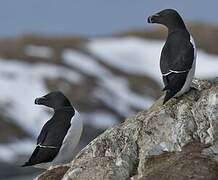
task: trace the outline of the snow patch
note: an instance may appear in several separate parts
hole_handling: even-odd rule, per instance
[[[102,66],[93,59],[88,56],[78,52],[74,50],[64,50],[63,53],[62,57],[63,57],[65,63],[70,66],[74,67],[80,70],[84,73],[90,75],[97,76],[105,76],[109,75],[109,72]]]
[[[24,52],[26,55],[34,57],[43,58],[49,59],[52,58],[54,53],[52,49],[48,47],[44,46],[30,45],[29,45],[25,47]]]
[[[211,78],[218,77],[218,56],[216,55],[208,54],[205,52],[200,50],[199,52],[198,50],[198,54],[196,62],[196,73],[195,73],[197,78]]]
[[[162,48],[164,44],[164,41],[150,40],[143,39],[135,37],[124,37],[120,38],[97,38],[89,42],[87,46],[88,50],[100,57],[101,60],[109,64],[119,68],[125,72],[135,74],[147,75],[157,81],[157,82],[162,83],[161,74],[159,68],[160,55]],[[218,68],[218,56],[214,55],[208,54],[201,50],[198,50],[198,53],[196,63],[197,63],[195,77],[200,78],[211,78],[218,76],[217,66]]]
[[[87,73],[94,76],[98,79],[98,86],[95,91],[93,95],[97,98],[101,100],[107,105],[117,112],[121,114],[125,117],[133,113],[133,108],[138,109],[149,108],[154,101],[155,100],[149,97],[143,97],[137,94],[130,90],[128,82],[125,78],[113,75],[112,73],[93,59],[88,56],[78,52],[74,50],[65,50],[62,55],[64,62],[71,66],[75,67],[82,71],[82,72]]]
[[[92,40],[88,43],[87,48],[92,52],[100,57],[102,61],[111,65],[119,68],[125,72],[135,74],[147,75],[149,76],[158,82],[161,82],[161,74],[159,68],[159,59],[161,50],[164,43],[163,41],[158,41],[146,40],[134,37],[128,37],[126,38],[99,38]]]
[[[1,90],[0,93],[0,100],[1,104],[7,105],[6,113],[11,117],[18,122],[18,124],[22,127],[28,132],[36,136],[43,125],[48,119],[50,114],[46,113],[44,110],[45,108],[38,106],[34,105],[34,98],[47,94],[47,88],[44,82],[46,78],[63,78],[69,80],[70,82],[77,83],[81,79],[79,74],[76,73],[71,70],[59,66],[42,64],[37,64],[33,65],[16,61],[7,61],[0,59],[0,76],[1,74],[0,83]]]
[[[18,157],[23,155],[23,156],[31,153],[33,150],[35,146],[35,143],[32,143],[34,142],[28,139],[24,139],[26,140],[18,141],[6,144],[0,144],[0,161],[4,161],[9,163],[13,163],[16,162]]]
[[[113,113],[99,111],[99,112],[86,113],[82,113],[81,115],[82,119],[86,119],[87,120],[86,122],[87,124],[91,124],[102,129],[105,129],[111,127],[113,125],[117,124],[119,122],[115,115],[111,114]]]
[[[147,108],[151,106],[154,101],[155,100],[149,97],[143,97],[135,93],[129,89],[127,80],[123,78],[108,78],[101,84],[100,88],[96,89],[94,95],[101,100],[115,111],[116,111],[121,114],[125,117],[133,113],[133,108],[140,109]]]

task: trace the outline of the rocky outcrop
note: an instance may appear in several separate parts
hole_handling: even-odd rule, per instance
[[[140,112],[136,116],[129,118],[123,123],[107,130],[84,148],[68,166],[71,168],[64,173],[63,180],[70,180],[77,179],[82,180],[105,180],[109,179],[120,180],[130,179],[134,180],[139,179],[151,180],[162,179],[162,180],[169,179],[187,180],[192,179],[198,180],[203,179],[218,179],[218,164],[216,160],[216,156],[218,152],[218,147],[217,143],[218,137],[218,79],[212,81],[194,80],[193,88],[186,94],[179,98],[174,98],[163,106],[161,97],[149,110]],[[46,171],[39,179],[45,179],[41,177],[49,176],[50,171]],[[61,166],[56,169],[57,170],[64,167]]]

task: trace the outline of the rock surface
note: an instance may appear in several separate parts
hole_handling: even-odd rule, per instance
[[[147,180],[187,180],[191,179],[198,180],[205,179],[210,180],[208,179],[213,180],[217,179],[218,175],[218,163],[215,161],[207,157],[201,153],[203,146],[197,143],[191,143],[182,148],[181,152],[170,153],[168,152],[158,156],[153,156],[148,158],[145,163],[144,166],[146,170],[143,175],[144,176],[140,179]]]
[[[182,180],[197,179],[195,180],[206,179],[218,179],[218,164],[216,160],[216,155],[218,151],[217,145],[218,135],[218,79],[212,81],[194,80],[193,89],[186,94],[179,98],[170,100],[166,105],[162,105],[162,97],[147,111],[140,112],[134,117],[129,118],[123,123],[107,130],[101,135],[94,140],[79,153],[69,166],[70,168],[63,177],[64,180],[70,180],[74,179],[85,180],[104,180],[111,179],[118,180],[133,179],[147,179],[151,180],[162,179],[175,179]],[[46,171],[41,177],[48,176],[50,172]],[[44,178],[38,178],[41,180]]]

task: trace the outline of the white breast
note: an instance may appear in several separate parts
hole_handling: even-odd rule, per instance
[[[192,67],[187,76],[186,81],[183,87],[176,95],[176,97],[180,96],[189,90],[192,82],[193,77],[194,77],[196,65],[196,57],[197,55],[195,43],[193,38],[192,37],[191,35],[190,37],[190,42],[192,43],[194,50],[194,58],[193,62]]]
[[[73,151],[79,142],[82,133],[83,127],[83,123],[78,112],[76,111],[75,110],[75,114],[71,120],[71,125],[63,141],[61,148],[59,152],[55,158],[52,162],[52,164],[57,164],[70,162],[73,158]]]

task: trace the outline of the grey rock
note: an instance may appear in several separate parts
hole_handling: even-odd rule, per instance
[[[175,158],[168,158],[170,164],[179,160],[176,156],[185,158],[188,154],[179,155],[174,152],[183,152],[183,147],[189,144],[198,142],[202,148],[198,152],[195,156],[199,158],[194,168],[198,169],[198,165],[204,167],[205,173],[201,175],[194,175],[195,171],[190,171],[188,176],[184,175],[181,179],[188,179],[194,177],[201,177],[205,179],[210,179],[216,177],[217,173],[210,172],[216,165],[216,161],[211,158],[216,156],[218,151],[217,141],[218,139],[218,81],[193,80],[195,89],[191,89],[188,93],[178,98],[174,98],[164,105],[162,105],[163,97],[160,98],[149,110],[140,112],[133,117],[129,118],[123,123],[113,127],[107,130],[84,148],[76,157],[69,166],[71,167],[65,174],[63,180],[72,180],[76,179],[83,180],[104,180],[141,179],[146,179],[150,171],[159,169],[164,167],[159,167],[158,164],[152,164],[152,168],[148,169],[148,161],[150,157],[162,157],[166,152]],[[190,148],[189,153],[190,158],[186,160],[189,167],[194,158],[191,154],[196,154],[191,152],[194,148]],[[214,174],[209,177],[203,177],[211,173]],[[209,160],[203,166],[204,159]],[[170,167],[169,165],[163,164],[163,166]],[[187,165],[185,160],[183,166]],[[177,169],[179,172],[179,168],[174,168]],[[164,160],[167,161],[166,157]],[[211,164],[212,168],[209,167]]]

